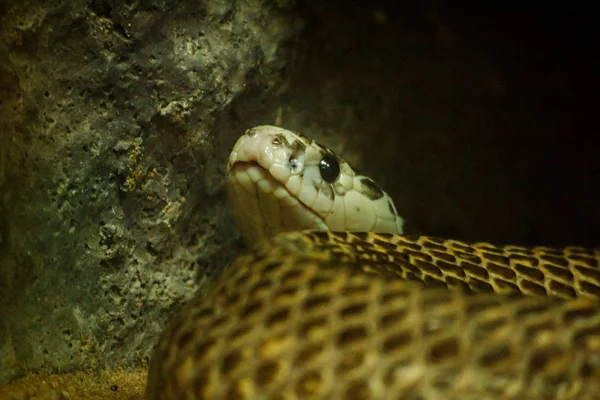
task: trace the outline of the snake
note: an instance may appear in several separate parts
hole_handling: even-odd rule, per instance
[[[600,399],[600,250],[577,246],[557,247],[504,245],[404,234],[404,221],[388,194],[328,148],[296,132],[265,124],[246,131],[233,146],[227,165],[228,198],[241,235],[249,248],[226,268],[210,292],[193,296],[172,318],[155,347],[149,369],[146,396],[148,400],[191,399]]]

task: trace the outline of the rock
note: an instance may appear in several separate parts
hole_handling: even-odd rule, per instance
[[[231,3],[223,0],[184,3],[155,1],[131,3],[104,0],[85,2],[9,2],[0,7],[0,195],[0,383],[28,372],[61,372],[93,367],[144,366],[168,317],[194,290],[196,281],[202,284],[217,273],[233,255],[238,234],[227,216],[223,185],[225,154],[216,152],[216,142],[226,136],[232,141],[245,129],[227,132],[218,129],[218,119],[249,87],[260,86],[263,94],[280,84],[284,58],[283,44],[299,32],[288,5],[257,0]]]

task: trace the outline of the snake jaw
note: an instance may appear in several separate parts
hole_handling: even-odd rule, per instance
[[[301,202],[289,192],[285,185],[281,184],[270,172],[255,162],[237,162],[232,165],[228,173],[228,196],[232,211],[245,242],[250,245],[265,237],[270,237],[280,232],[305,229],[328,230],[327,226],[320,216]]]

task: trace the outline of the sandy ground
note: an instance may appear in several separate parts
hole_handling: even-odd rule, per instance
[[[61,374],[53,375],[37,374],[18,379],[5,386],[0,386],[0,400],[56,400],[79,399],[83,400],[94,399],[135,400],[143,400],[147,371],[133,372],[103,371],[101,372],[81,372],[69,374]]]

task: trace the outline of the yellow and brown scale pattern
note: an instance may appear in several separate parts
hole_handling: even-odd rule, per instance
[[[414,238],[391,235],[322,232],[285,234],[260,244],[232,264],[210,296],[194,298],[174,319],[158,345],[149,376],[148,399],[342,399],[530,399],[594,399],[600,394],[600,307],[594,298],[599,288],[597,252],[574,247],[559,250],[546,248],[498,247],[425,237]],[[440,285],[463,290],[439,289]]]
[[[424,236],[416,237],[386,234],[340,232],[336,233],[314,232],[309,235],[302,235],[305,241],[324,246],[332,241],[336,244],[329,250],[354,263],[361,263],[366,271],[391,277],[398,276],[404,279],[424,282],[428,286],[455,287],[474,292],[521,293],[528,295],[549,296],[568,298],[586,296],[600,298],[600,250],[572,246],[559,249],[546,247],[497,246],[487,243],[468,244],[458,241]]]

